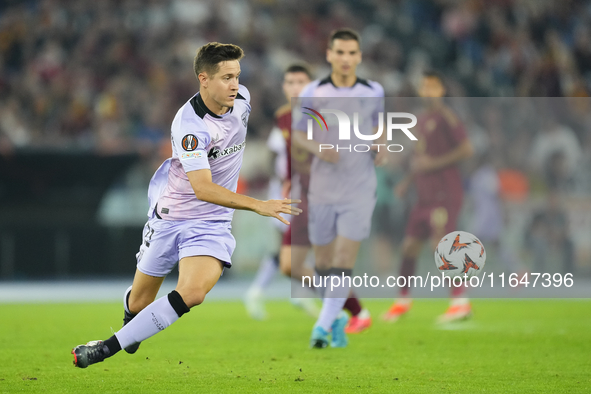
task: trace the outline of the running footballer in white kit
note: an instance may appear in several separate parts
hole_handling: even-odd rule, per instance
[[[193,307],[201,304],[222,273],[224,267],[231,267],[235,241],[230,231],[234,209],[251,210],[263,216],[274,217],[288,225],[280,213],[299,215],[300,210],[289,205],[300,201],[290,199],[262,201],[235,193],[244,150],[248,118],[251,110],[248,90],[237,82],[241,71],[239,61],[243,56],[242,48],[230,44],[210,43],[200,48],[195,58],[194,71],[200,83],[200,91],[179,109],[172,124],[172,157],[164,162],[151,179],[148,194],[150,204],[149,219],[144,229],[143,241],[137,256],[137,268],[133,284],[126,292],[124,298],[125,314],[123,328],[105,341],[92,341],[73,349],[75,366],[83,368],[112,356],[123,348],[129,353],[136,353],[140,342],[165,329]],[[156,295],[166,275],[179,263],[179,279],[176,288],[166,296],[155,301]]]
[[[210,111],[204,103],[199,93],[179,109],[172,123],[172,157],[164,162],[153,176],[148,193],[150,202],[148,214],[150,218],[144,229],[144,241],[138,254],[138,270],[145,274],[160,277],[167,275],[182,257],[205,254],[215,257],[227,267],[231,267],[231,255],[235,247],[235,240],[230,232],[233,209],[197,199],[187,175],[188,172],[204,169],[210,170],[213,182],[235,193],[245,145],[246,128],[250,107],[250,97],[246,88],[240,84],[234,105],[228,112],[220,116]],[[215,237],[197,237],[206,231]],[[178,234],[181,229],[184,237],[178,238]]]
[[[314,139],[307,139],[307,117],[294,113],[293,132],[294,143],[314,154],[311,171],[309,193],[309,235],[314,251],[317,276],[351,276],[361,241],[370,235],[371,218],[375,204],[376,184],[375,165],[384,165],[386,158],[385,148],[375,152],[358,152],[351,150],[319,149],[321,143],[338,146],[339,130],[315,129]],[[332,65],[332,73],[326,78],[312,82],[301,94],[302,108],[322,101],[325,107],[316,109],[337,109],[348,114],[359,112],[359,129],[376,131],[379,118],[378,113],[383,111],[384,90],[379,83],[356,77],[356,67],[361,61],[360,38],[358,33],[350,29],[339,29],[330,34],[327,61]],[[350,291],[349,286],[341,286],[332,290],[324,289],[324,299],[319,318],[313,328],[310,343],[312,347],[323,348],[328,346],[328,332],[332,333],[331,347],[345,347],[348,342],[345,332],[348,317],[342,310]],[[352,135],[346,144],[368,143]],[[324,96],[326,100],[313,100]],[[381,138],[374,143],[383,142]]]

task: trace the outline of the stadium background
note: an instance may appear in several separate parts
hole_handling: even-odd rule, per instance
[[[324,57],[327,35],[332,29],[346,26],[359,30],[362,36],[363,61],[358,74],[382,83],[388,96],[413,96],[416,80],[426,68],[435,68],[445,75],[451,96],[476,97],[588,97],[591,90],[591,4],[583,1],[512,0],[284,1],[24,1],[12,0],[0,4],[0,246],[0,280],[18,280],[122,277],[131,279],[147,207],[146,188],[153,171],[169,154],[169,126],[176,111],[198,88],[191,66],[196,49],[208,41],[231,42],[244,48],[241,81],[251,91],[252,101],[248,142],[241,178],[241,191],[264,199],[273,166],[265,141],[273,125],[273,112],[284,99],[281,90],[282,70],[293,61],[306,61],[318,78],[329,73]],[[577,129],[564,124],[555,135],[543,130],[527,132],[487,127],[487,119],[478,119],[468,128],[479,155],[464,168],[466,185],[484,153],[495,152],[510,246],[528,269],[537,256],[550,255],[554,260],[570,262],[577,276],[591,274],[591,111]],[[233,222],[238,243],[231,276],[252,275],[263,255],[276,247],[268,238],[273,231],[271,221],[238,211]],[[396,200],[390,189],[404,167],[396,163],[382,172],[379,208],[391,218],[387,248],[393,248],[392,269],[398,265],[398,247],[409,201]],[[563,171],[554,171],[550,163],[566,159],[574,161]],[[557,138],[559,151],[538,148]],[[470,218],[472,206],[468,198],[463,218]]]

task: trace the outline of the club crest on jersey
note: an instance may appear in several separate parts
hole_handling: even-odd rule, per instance
[[[246,126],[247,128],[248,115],[248,111],[245,111],[241,116],[242,122],[245,128]]]
[[[193,151],[197,148],[198,144],[198,141],[196,136],[192,134],[188,134],[183,137],[182,142],[182,146],[185,151]]]

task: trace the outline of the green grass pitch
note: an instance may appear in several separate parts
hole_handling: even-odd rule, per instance
[[[434,318],[446,308],[447,300],[416,300],[410,314],[396,324],[385,324],[377,318],[390,304],[384,300],[367,300],[366,304],[374,315],[374,325],[368,332],[351,337],[348,349],[308,350],[308,340],[313,321],[286,302],[268,302],[269,321],[261,322],[249,320],[239,302],[208,302],[189,313],[168,329],[142,344],[137,354],[131,355],[121,352],[114,357],[85,369],[73,368],[70,351],[73,346],[95,339],[105,339],[121,326],[122,312],[120,304],[48,304],[0,305],[0,392],[97,393],[248,393],[252,392],[391,393],[431,393],[436,392],[485,393],[591,393],[591,302],[578,300],[473,300],[474,319],[439,329],[434,323]]]

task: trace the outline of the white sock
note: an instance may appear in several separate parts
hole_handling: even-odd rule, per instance
[[[360,319],[367,319],[371,317],[370,313],[369,312],[366,308],[363,308],[359,314],[356,316]]]
[[[351,282],[346,280],[337,287],[331,288],[330,280],[327,284],[325,296],[320,314],[315,325],[322,327],[325,331],[329,331],[333,323],[339,314],[341,312],[350,292]],[[340,275],[339,278],[343,278]]]
[[[262,262],[258,270],[254,280],[251,287],[255,287],[261,289],[265,289],[269,284],[278,270],[279,269],[278,265],[277,256],[267,256]]]
[[[128,346],[145,340],[163,330],[180,318],[169,300],[169,296],[164,296],[154,301],[134,317],[135,318],[115,334],[120,345],[123,349]]]

